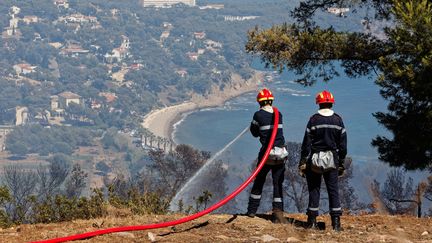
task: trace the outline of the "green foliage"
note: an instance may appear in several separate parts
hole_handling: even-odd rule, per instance
[[[159,193],[151,193],[153,192],[141,194],[136,190],[129,191],[130,198],[127,204],[129,209],[131,209],[132,213],[141,215],[146,214],[167,214],[170,202],[167,198],[160,197]]]
[[[198,211],[206,209],[209,202],[213,195],[212,194],[212,193],[207,190],[206,190],[202,192],[202,195],[195,199],[196,206],[195,207],[196,211]]]
[[[66,182],[65,187],[65,193],[68,198],[79,198],[83,189],[85,188],[87,184],[86,179],[87,181],[88,174],[84,172],[79,164],[74,164],[72,170],[70,174],[70,176]]]
[[[49,223],[66,221],[70,221],[76,219],[90,219],[104,216],[107,213],[102,191],[95,189],[89,199],[84,197],[78,198],[75,197],[69,198],[63,195],[57,195],[53,197],[49,197],[41,202],[34,202],[32,215],[31,216],[32,223]]]
[[[108,200],[110,203],[112,205],[119,208],[127,208],[131,210],[134,214],[164,214],[168,212],[169,204],[171,200],[160,193],[162,192],[152,192],[144,191],[140,190],[138,186],[131,183],[127,182],[120,178],[115,180],[107,186],[108,188]]]
[[[11,153],[18,154],[38,153],[45,156],[48,153],[62,153],[70,155],[79,146],[87,146],[91,145],[93,140],[92,133],[87,129],[71,127],[57,127],[45,128],[39,125],[31,125],[27,126],[21,126],[17,127],[7,136],[6,143],[6,147]]]
[[[117,151],[121,151],[123,152],[127,150],[128,148],[128,143],[126,138],[125,140],[125,137],[119,134],[116,129],[109,129],[104,135],[101,141],[105,149],[111,148]]]
[[[103,161],[101,161],[96,164],[96,169],[101,171],[105,173],[107,173],[111,172],[111,168]]]
[[[7,187],[4,186],[0,186],[0,228],[5,228],[10,226],[11,224],[10,220],[4,208],[7,202],[10,202],[12,198]]]

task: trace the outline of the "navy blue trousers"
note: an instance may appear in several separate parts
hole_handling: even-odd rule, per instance
[[[306,176],[309,194],[309,198],[308,209],[307,214],[314,217],[318,216],[319,209],[320,193],[321,181],[323,176],[325,182],[328,193],[329,203],[329,210],[331,216],[338,216],[342,215],[342,212],[340,203],[338,183],[338,170],[333,170],[320,174],[314,172],[308,169],[306,173]]]
[[[284,180],[285,164],[281,163],[276,165],[264,165],[262,169],[258,174],[254,181],[251,192],[248,205],[248,213],[256,213],[260,204],[261,196],[264,184],[265,183],[267,174],[271,170],[272,174],[273,188],[273,203],[272,201],[273,210],[278,210],[283,211],[283,192],[282,185]]]

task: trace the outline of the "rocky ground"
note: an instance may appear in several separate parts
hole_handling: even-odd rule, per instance
[[[94,237],[83,242],[219,242],[432,242],[432,218],[417,218],[410,216],[367,215],[355,216],[342,216],[344,231],[339,233],[331,230],[329,216],[320,216],[318,220],[326,224],[326,229],[320,230],[308,230],[301,227],[307,216],[298,214],[285,214],[291,224],[273,224],[268,215],[263,215],[253,218],[231,215],[218,215],[214,214],[197,219],[187,223],[168,228],[117,233]],[[182,215],[166,215],[160,216],[149,215],[143,216],[108,217],[92,220],[78,220],[70,222],[51,224],[24,225],[0,230],[0,242],[27,242],[66,236],[74,234],[114,227],[130,225],[140,225],[167,221],[180,218]]]

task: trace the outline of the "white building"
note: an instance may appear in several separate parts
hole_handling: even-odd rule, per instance
[[[345,13],[348,12],[349,12],[349,8],[339,8],[334,7],[330,8],[327,8],[327,12],[337,15],[344,16]]]
[[[59,21],[61,21],[68,24],[69,23],[76,23],[80,24],[89,23],[97,23],[97,17],[93,16],[87,16],[80,14],[73,14],[71,15],[59,17]]]
[[[64,109],[70,105],[72,103],[73,103],[77,105],[82,105],[81,96],[78,95],[69,91],[65,91],[57,95],[51,96],[51,109],[57,109],[59,108]]]
[[[20,36],[21,34],[18,28],[18,23],[20,19],[15,17],[17,16],[16,15],[20,13],[20,8],[15,6],[12,6],[9,10],[9,16],[11,17],[9,21],[9,26],[4,29],[6,30],[2,33],[3,37],[7,37]]]
[[[186,5],[192,6],[196,6],[196,1],[194,0],[142,0],[142,5],[145,7],[170,7],[173,5],[177,4],[182,3]]]
[[[259,18],[259,16],[224,16],[224,20],[227,21],[242,21],[253,20]]]
[[[31,15],[33,16],[25,16],[21,19],[24,23],[28,24],[32,23],[36,23],[40,21],[39,20],[38,16],[35,16]]]
[[[56,6],[60,8],[61,7],[66,9],[69,8],[69,4],[67,0],[55,0],[54,3]]]
[[[28,74],[34,72],[35,72],[36,66],[32,66],[29,64],[25,63],[21,63],[13,66],[14,69],[17,74],[17,75],[22,74]]]
[[[14,109],[16,110],[15,116],[16,114],[15,121],[15,125],[18,126],[26,124],[28,120],[28,108],[26,107],[22,107],[18,106]]]
[[[224,4],[207,4],[209,5],[200,6],[199,9],[203,10],[210,9],[214,9],[218,10],[220,9],[224,9]]]
[[[122,35],[122,42],[120,46],[121,47],[115,48],[109,53],[106,53],[104,57],[105,57],[105,60],[109,63],[117,62],[121,62],[130,55],[129,49],[130,47],[130,41],[128,37],[124,35]]]

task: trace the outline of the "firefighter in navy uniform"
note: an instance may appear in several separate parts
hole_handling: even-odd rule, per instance
[[[324,177],[329,199],[329,209],[332,222],[332,226],[335,231],[342,231],[340,220],[342,213],[339,196],[338,185],[338,177],[343,175],[344,171],[344,162],[347,152],[347,137],[346,132],[342,118],[331,109],[334,103],[334,97],[329,91],[324,91],[317,94],[315,103],[319,105],[319,111],[311,117],[307,125],[302,145],[301,154],[301,159],[299,165],[299,172],[302,176],[306,176],[309,194],[309,200],[307,213],[308,217],[307,224],[309,228],[317,228],[316,218],[318,215],[320,195],[321,178]],[[320,163],[325,164],[323,167],[316,167]],[[320,170],[330,164],[332,164],[324,170]]]
[[[273,200],[272,204],[273,208],[273,222],[278,223],[285,223],[287,222],[283,215],[283,197],[282,186],[284,179],[285,165],[284,161],[288,154],[285,147],[285,140],[283,134],[282,115],[279,111],[279,123],[277,132],[272,151],[266,163],[258,174],[253,184],[248,204],[247,215],[254,218],[260,203],[262,191],[267,175],[270,170],[272,171],[273,187]],[[262,146],[259,152],[258,159],[258,164],[264,155],[271,136],[272,128],[273,130],[274,117],[272,105],[274,97],[270,90],[264,89],[258,93],[257,98],[260,108],[254,115],[250,127],[250,131],[254,137],[259,137],[259,140]]]

